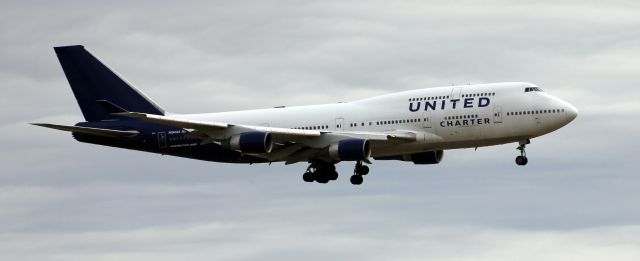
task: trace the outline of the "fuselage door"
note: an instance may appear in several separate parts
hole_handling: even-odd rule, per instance
[[[422,122],[423,120],[423,128],[431,128],[432,126],[431,112],[430,110],[428,111],[424,111],[423,117]]]
[[[494,109],[493,115],[494,123],[502,123],[502,113],[501,106],[495,106]]]
[[[459,87],[454,87],[452,90],[451,97],[452,101],[454,99],[460,99],[461,97],[461,89],[463,88]]]
[[[335,123],[336,130],[344,130],[344,119],[342,118],[336,118]]]
[[[159,148],[165,148],[167,147],[166,132],[158,132],[157,134],[158,140],[158,144]]]

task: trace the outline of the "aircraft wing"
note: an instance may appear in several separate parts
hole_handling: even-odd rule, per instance
[[[410,131],[396,131],[387,133],[379,132],[344,131],[333,131],[303,130],[287,128],[272,127],[225,123],[221,122],[199,121],[181,118],[178,116],[167,116],[134,112],[122,112],[116,114],[118,115],[163,125],[186,129],[190,131],[189,136],[203,138],[202,144],[217,142],[239,134],[252,131],[267,132],[271,134],[274,142],[278,143],[279,147],[270,153],[260,154],[250,154],[273,161],[286,160],[288,164],[300,161],[305,161],[309,158],[317,156],[318,151],[346,139],[354,138],[365,139],[375,144],[394,143],[392,144],[413,142],[418,139],[418,133]]]
[[[172,127],[186,129],[191,137],[202,139],[201,144],[213,143],[222,144],[234,136],[249,132],[262,132],[271,134],[273,142],[273,149],[268,153],[246,153],[249,155],[262,158],[272,162],[283,161],[288,164],[315,159],[330,159],[328,154],[329,146],[336,144],[348,139],[363,139],[374,145],[387,145],[413,142],[423,137],[424,133],[420,133],[412,131],[373,132],[355,131],[330,131],[306,130],[227,123],[223,122],[201,121],[182,118],[178,115],[167,116],[134,112],[122,112],[116,108],[111,111],[120,111],[112,114]],[[32,123],[39,126],[77,133],[115,138],[136,137],[140,132],[133,130],[120,130],[38,123]],[[433,135],[436,139],[440,137]]]
[[[313,140],[314,137],[325,137],[332,136],[340,138],[345,137],[368,139],[374,141],[385,141],[389,140],[404,141],[415,141],[417,137],[416,133],[407,131],[385,133],[377,132],[359,132],[305,130],[286,128],[260,126],[224,123],[220,122],[200,121],[186,119],[182,119],[178,117],[166,116],[133,112],[124,112],[116,114],[128,117],[154,123],[181,128],[194,130],[200,133],[204,133],[208,136],[215,139],[220,139],[245,132],[250,131],[257,131],[268,132],[272,134],[275,140],[280,141],[290,141]],[[310,147],[323,147],[328,145],[315,142],[309,142]]]
[[[178,117],[166,116],[133,112],[124,112],[122,113],[116,113],[119,115],[154,123],[186,129],[192,129],[209,134],[212,138],[229,136],[248,131],[260,131],[269,132],[275,137],[286,137],[290,136],[303,137],[314,137],[321,136],[321,131],[304,130],[259,126],[245,125],[231,124],[219,122],[199,121],[184,119]]]

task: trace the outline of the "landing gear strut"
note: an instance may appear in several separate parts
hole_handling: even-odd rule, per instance
[[[516,157],[515,161],[517,165],[523,166],[527,164],[528,162],[528,160],[526,156],[526,150],[525,152],[526,147],[526,143],[527,144],[531,143],[529,139],[526,140],[522,141],[519,142],[519,146],[516,148],[521,151],[520,152],[521,155]]]
[[[319,183],[325,184],[332,180],[336,180],[338,178],[338,174],[335,169],[335,165],[331,163],[322,161],[312,162],[309,166],[306,171],[303,175],[303,180],[306,182],[311,182],[315,181]]]
[[[351,176],[350,181],[353,185],[358,185],[362,184],[363,180],[363,175],[367,175],[369,173],[369,169],[367,165],[363,165],[361,161],[358,161],[355,166],[354,171],[354,175]]]

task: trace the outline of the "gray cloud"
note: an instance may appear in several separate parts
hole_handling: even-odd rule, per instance
[[[467,1],[448,3],[425,1],[282,1],[204,1],[177,5],[152,1],[132,3],[69,2],[63,3],[8,3],[0,12],[0,77],[1,81],[0,152],[0,258],[25,260],[252,259],[348,259],[561,260],[638,260],[639,178],[633,158],[638,153],[640,74],[640,9],[636,1],[566,1],[562,3],[533,1]],[[353,166],[339,163],[341,179],[329,185],[304,184],[300,176],[305,166],[259,165],[245,166],[194,161],[76,143],[69,135],[26,125],[35,121],[74,123],[82,118],[51,47],[66,44],[82,44],[171,112],[208,112],[353,100],[396,91],[461,83],[508,81],[530,81],[576,105],[582,114],[571,125],[534,141],[527,151],[532,162],[524,169],[512,163],[516,145],[446,152],[444,163],[434,166],[416,166],[401,162],[376,162],[363,187],[353,187],[345,178]]]

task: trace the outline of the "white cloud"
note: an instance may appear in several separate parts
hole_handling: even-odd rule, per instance
[[[344,232],[327,225],[290,224],[283,222],[263,224],[257,227],[253,224],[212,222],[209,223],[127,230],[121,230],[81,233],[33,233],[3,235],[0,249],[5,257],[23,260],[138,260],[142,259],[165,260],[247,260],[266,259],[270,260],[287,259],[321,260],[334,259],[365,260],[520,260],[602,260],[631,261],[640,258],[640,240],[637,236],[640,229],[636,226],[605,227],[580,230],[556,231],[534,231],[471,227],[417,227],[411,230],[403,230],[388,236],[381,236],[365,232]]]

